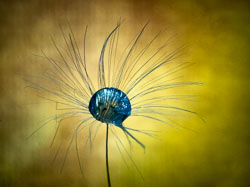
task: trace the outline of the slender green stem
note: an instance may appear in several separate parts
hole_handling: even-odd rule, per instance
[[[111,187],[110,176],[109,170],[108,155],[108,138],[109,124],[107,124],[106,135],[106,166],[107,174],[108,186]]]

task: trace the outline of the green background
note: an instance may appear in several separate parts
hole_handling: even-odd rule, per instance
[[[24,138],[38,127],[37,122],[50,114],[53,109],[34,103],[37,101],[34,94],[27,90],[20,74],[35,74],[45,67],[31,54],[36,54],[42,49],[50,49],[49,39],[50,35],[59,33],[59,24],[65,24],[68,20],[76,31],[81,32],[88,23],[90,30],[89,38],[94,42],[90,44],[89,53],[99,55],[93,44],[103,42],[104,38],[120,18],[126,18],[125,27],[128,34],[134,29],[138,31],[146,21],[150,20],[152,32],[164,28],[178,34],[179,40],[189,46],[187,59],[197,64],[186,70],[185,75],[188,79],[205,83],[198,91],[200,97],[198,102],[191,103],[193,110],[203,116],[205,123],[191,118],[182,123],[186,128],[189,124],[197,133],[185,129],[161,128],[162,132],[160,136],[161,141],[140,137],[147,146],[146,153],[134,148],[132,152],[133,157],[144,177],[143,181],[129,161],[131,167],[127,168],[119,155],[111,152],[116,148],[111,146],[110,167],[112,186],[167,186],[171,187],[202,186],[234,187],[239,186],[249,186],[250,167],[249,156],[250,149],[249,106],[249,47],[250,25],[249,3],[245,1],[217,1],[213,0],[197,1],[193,0],[181,1],[160,0],[150,1],[108,1],[102,0],[68,1],[64,0],[46,1],[7,1],[1,0],[0,5],[1,22],[0,33],[0,140],[0,186],[106,186],[106,178],[104,148],[104,128],[91,154],[87,152],[82,160],[85,166],[82,176],[76,163],[75,149],[72,150],[63,172],[60,174],[61,161],[51,164],[56,148],[50,148],[50,142],[54,132],[48,126],[30,139]],[[35,104],[25,105],[30,102]]]

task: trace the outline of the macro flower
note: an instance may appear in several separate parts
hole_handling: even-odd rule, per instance
[[[169,90],[185,86],[199,85],[200,83],[190,81],[180,81],[180,77],[175,75],[191,64],[187,62],[177,62],[180,52],[185,47],[180,47],[173,49],[168,47],[170,39],[163,41],[159,46],[159,39],[161,32],[158,33],[142,47],[139,44],[148,23],[144,25],[135,38],[128,42],[127,47],[119,54],[119,36],[121,24],[120,21],[106,38],[101,49],[97,70],[97,77],[93,77],[88,68],[89,63],[87,59],[86,48],[86,44],[88,27],[86,27],[83,37],[83,46],[80,47],[70,26],[70,32],[66,34],[61,28],[64,43],[64,47],[59,46],[51,36],[52,42],[59,57],[58,59],[52,58],[42,51],[40,56],[50,64],[51,68],[41,76],[27,76],[25,79],[30,87],[38,91],[39,97],[55,103],[57,114],[49,118],[36,130],[31,135],[31,136],[49,123],[55,120],[58,125],[52,141],[52,146],[56,138],[62,122],[67,119],[77,119],[76,124],[65,154],[61,169],[63,169],[69,151],[74,141],[75,142],[78,161],[82,171],[78,148],[78,139],[79,133],[85,129],[89,129],[88,143],[92,144],[100,126],[106,125],[106,162],[108,185],[111,186],[109,170],[108,151],[108,143],[109,131],[114,134],[119,145],[123,147],[122,141],[116,134],[114,129],[121,129],[129,143],[134,142],[144,149],[146,145],[134,135],[135,132],[144,134],[150,136],[154,136],[151,131],[143,130],[135,128],[137,124],[133,124],[133,128],[127,126],[125,122],[129,118],[140,118],[143,124],[143,120],[150,120],[170,126],[173,122],[170,117],[180,114],[197,114],[190,110],[170,104],[168,101],[183,100],[193,96],[181,94],[166,94]],[[96,130],[95,133],[91,133],[95,125]],[[157,47],[154,45],[158,39]]]

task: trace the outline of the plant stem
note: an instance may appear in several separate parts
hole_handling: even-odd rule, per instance
[[[111,187],[110,177],[109,170],[108,155],[108,138],[109,124],[107,124],[106,133],[106,170],[107,174],[108,186]]]

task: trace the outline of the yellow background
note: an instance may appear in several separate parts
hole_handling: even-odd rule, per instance
[[[186,79],[204,82],[203,86],[198,89],[200,97],[198,102],[191,103],[192,109],[203,116],[205,123],[191,118],[185,121],[184,127],[192,126],[198,133],[183,129],[161,128],[160,141],[139,136],[147,146],[145,155],[142,151],[138,151],[136,146],[131,153],[144,177],[143,181],[132,165],[128,169],[118,154],[112,154],[113,148],[111,144],[110,163],[111,179],[113,186],[167,186],[171,187],[202,186],[215,186],[222,187],[249,186],[249,143],[250,139],[249,106],[249,8],[247,1],[217,1],[213,0],[199,1],[192,0],[186,1],[157,0],[153,1],[109,1],[101,0],[69,1],[65,0],[49,1],[0,1],[1,24],[0,33],[0,97],[1,101],[0,110],[0,186],[106,186],[106,178],[104,148],[104,143],[101,138],[96,142],[93,153],[87,153],[83,160],[85,165],[83,177],[80,173],[73,150],[61,175],[60,171],[60,163],[51,166],[51,161],[56,150],[49,147],[54,131],[47,127],[30,139],[25,138],[38,127],[37,122],[49,115],[55,109],[34,103],[35,97],[26,86],[20,74],[36,74],[44,68],[39,58],[31,54],[38,54],[41,49],[51,50],[50,35],[60,36],[59,24],[66,25],[67,19],[80,35],[87,23],[89,27],[89,41],[88,50],[91,54],[89,58],[98,58],[101,45],[107,33],[111,31],[119,18],[126,18],[124,28],[129,36],[137,32],[150,19],[149,29],[156,32],[162,28],[178,34],[178,39],[183,43],[188,45],[187,60],[197,63],[185,71]],[[104,128],[99,135],[104,138]]]

